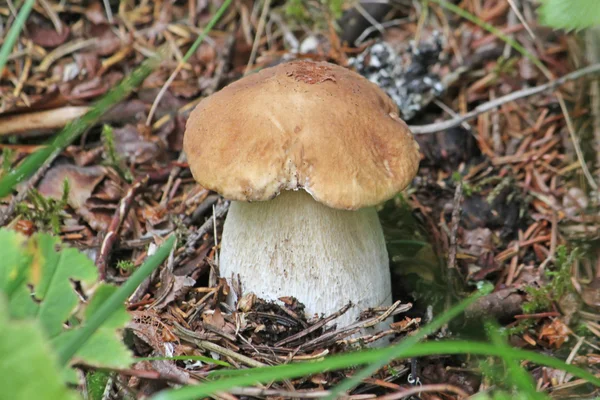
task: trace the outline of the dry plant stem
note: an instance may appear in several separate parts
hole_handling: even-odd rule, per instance
[[[58,47],[46,55],[45,57],[35,70],[35,71],[39,73],[43,73],[47,72],[51,65],[58,60],[67,55],[86,48],[95,45],[98,39],[80,39],[70,42]]]
[[[11,135],[15,135],[27,133],[34,131],[47,131],[62,128],[73,120],[82,116],[88,112],[90,108],[85,106],[69,106],[56,109],[47,110],[21,114],[17,114],[0,117],[0,136]]]
[[[262,10],[256,34],[254,39],[252,48],[251,52],[244,74],[245,75],[249,73],[252,65],[253,65],[256,58],[258,47],[260,43],[260,39],[264,31],[266,21],[268,12],[270,7],[271,0],[262,0],[264,1]]]
[[[196,250],[198,243],[203,240],[201,238],[213,228],[214,220],[223,217],[229,208],[230,202],[223,202],[215,207],[214,217],[208,218],[200,228],[188,236],[184,250],[176,257],[175,261],[175,265],[179,264],[186,258],[194,254]]]
[[[50,5],[46,0],[39,0],[39,3],[42,7],[48,16],[54,26],[54,27],[57,32],[57,33],[61,34],[63,29],[63,25],[60,19],[56,13]]]
[[[359,2],[355,4],[356,11],[357,10],[371,25],[371,26],[377,30],[383,35],[385,34],[385,28],[362,6]]]
[[[381,316],[373,317],[366,320],[357,322],[332,332],[328,332],[319,337],[300,345],[300,349],[304,351],[313,351],[314,349],[326,347],[355,333],[368,326],[373,326],[373,322],[380,322]],[[396,306],[396,304],[392,305],[393,311],[385,315],[392,316],[411,310],[412,306],[411,302],[406,304]]]
[[[175,166],[171,171],[169,175],[168,180],[163,190],[162,198],[161,199],[160,204],[162,207],[166,207],[169,198],[169,194],[172,185],[175,178],[181,171],[181,167]],[[177,161],[178,163],[182,163],[186,161],[186,156],[184,152],[181,152],[179,157]]]
[[[175,322],[175,330],[181,338],[194,344],[200,348],[206,350],[211,351],[223,356],[232,358],[233,359],[248,366],[257,368],[267,366],[267,365],[253,359],[240,354],[211,342],[197,338],[196,333],[183,327]]]
[[[598,186],[593,177],[586,164],[585,159],[580,146],[579,141],[575,134],[575,129],[573,125],[572,120],[568,112],[568,109],[561,93],[555,92],[556,96],[558,100],[562,111],[565,117],[568,132],[572,142],[583,173],[587,180],[589,185],[596,191],[598,191]]]
[[[449,249],[448,262],[448,269],[456,269],[457,241],[457,236],[460,219],[461,210],[462,192],[462,183],[460,183],[456,186],[453,202],[453,209],[451,218],[450,237]]]
[[[157,95],[155,100],[152,105],[147,118],[146,123],[147,126],[151,126],[153,117],[160,102],[162,98],[168,89],[168,88],[172,83],[185,64],[184,62],[180,62],[175,69],[168,79],[162,87]]]
[[[536,39],[536,37],[533,31],[525,19],[523,15],[516,4],[515,4],[514,0],[508,0],[508,2],[516,16],[523,25],[532,39]]]
[[[341,309],[331,315],[327,317],[322,319],[318,322],[306,329],[302,331],[288,337],[274,344],[274,347],[280,347],[288,343],[292,342],[309,334],[317,330],[346,312],[352,305],[349,303]]]
[[[403,399],[416,394],[428,392],[450,392],[459,396],[459,398],[463,398],[465,399],[469,397],[469,394],[462,389],[456,386],[447,384],[428,384],[430,385],[415,386],[393,394],[377,397],[376,400],[392,400]]]
[[[116,211],[111,221],[103,240],[98,258],[96,264],[100,275],[100,279],[104,280],[106,277],[106,271],[110,253],[116,241],[117,241],[119,232],[124,221],[131,207],[133,200],[138,192],[147,184],[149,178],[147,175],[136,180],[128,189],[126,195],[122,198]]]
[[[476,117],[481,114],[492,110],[504,104],[534,95],[547,91],[552,90],[565,83],[572,80],[578,79],[587,75],[600,73],[600,64],[595,64],[590,66],[580,69],[564,76],[535,87],[517,91],[480,105],[473,110],[459,117],[442,122],[418,126],[409,126],[410,130],[415,134],[430,134],[446,130],[457,126]]]
[[[228,391],[232,394],[239,396],[264,397],[273,397],[293,399],[316,399],[326,397],[331,394],[329,391],[319,390],[320,391],[314,390],[304,392],[298,391],[290,391],[271,389],[265,389],[249,387],[250,388],[234,388]],[[359,395],[341,396],[337,399],[350,400],[359,400],[374,399],[376,395],[366,394]]]

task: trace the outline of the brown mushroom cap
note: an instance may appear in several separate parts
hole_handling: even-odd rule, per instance
[[[226,198],[242,201],[260,201],[272,199],[283,190],[304,189],[318,201],[330,207],[351,210],[374,205],[389,199],[408,185],[417,172],[420,157],[417,144],[407,126],[397,115],[397,107],[381,89],[358,74],[340,66],[324,62],[294,61],[266,69],[238,80],[199,103],[188,120],[184,140],[184,147],[193,176],[202,186],[220,193]]]

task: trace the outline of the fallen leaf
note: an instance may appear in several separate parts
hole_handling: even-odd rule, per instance
[[[571,330],[563,322],[560,318],[557,318],[552,321],[544,326],[541,331],[538,337],[540,339],[547,339],[550,345],[555,347],[560,348],[564,342],[568,340]]]
[[[160,150],[157,144],[146,140],[139,132],[135,126],[131,125],[128,125],[114,130],[115,142],[115,148],[118,154],[128,159],[129,163],[142,164],[148,162],[156,158]]]
[[[122,47],[122,43],[118,36],[113,32],[110,25],[106,23],[100,23],[98,24],[91,24],[88,31],[88,35],[95,40],[95,44],[94,48],[97,53],[102,56],[108,56],[113,54]]]
[[[39,192],[44,196],[58,200],[62,198],[63,192],[63,182],[67,179],[69,186],[68,204],[75,210],[79,210],[90,197],[95,188],[106,175],[106,168],[99,166],[85,167],[81,167],[69,164],[59,164],[48,171],[40,183],[38,187]]]
[[[32,22],[27,24],[27,31],[29,34],[31,39],[35,44],[45,48],[54,48],[64,43],[69,38],[70,30],[64,23],[60,33],[53,27],[48,27]]]
[[[105,11],[101,3],[97,1],[94,1],[89,4],[85,11],[85,17],[94,24],[101,24],[107,22],[105,15]]]
[[[213,326],[219,329],[223,329],[226,323],[219,308],[215,308],[214,312],[211,314],[205,313],[207,314],[203,314],[203,319],[205,323]]]

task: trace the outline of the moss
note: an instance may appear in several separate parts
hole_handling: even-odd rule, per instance
[[[63,191],[62,198],[58,200],[50,198],[46,198],[33,188],[29,193],[27,199],[30,204],[24,203],[17,204],[17,213],[25,219],[32,221],[36,225],[39,230],[46,231],[51,231],[56,234],[59,234],[61,225],[64,218],[64,210],[67,205],[69,190],[69,185],[66,179],[63,184]]]
[[[104,125],[102,132],[102,140],[104,147],[104,164],[112,168],[125,180],[131,183],[133,180],[133,176],[130,170],[126,166],[124,161],[117,152],[116,149],[113,129],[108,125]]]

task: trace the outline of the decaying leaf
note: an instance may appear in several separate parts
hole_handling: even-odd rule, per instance
[[[178,276],[174,275],[166,268],[164,268],[160,276],[161,286],[156,295],[157,300],[153,307],[158,309],[162,309],[175,300],[185,295],[190,288],[195,284],[195,280],[188,276]]]
[[[26,26],[31,39],[35,44],[45,48],[51,48],[56,47],[64,43],[69,36],[70,30],[67,26],[63,24],[60,32],[53,27],[41,25],[37,23],[30,23]]]
[[[568,340],[571,331],[568,326],[564,324],[564,322],[559,318],[557,318],[552,321],[544,325],[539,335],[539,339],[547,339],[549,343],[552,347],[553,345],[557,348],[560,348],[564,342]]]
[[[125,127],[116,129],[114,131],[116,150],[119,155],[126,158],[129,162],[137,164],[142,164],[150,161],[158,155],[159,149],[158,145],[145,139],[140,133],[136,127],[132,125],[126,125]]]
[[[66,179],[69,184],[69,191],[68,204],[76,210],[80,209],[90,197],[93,191],[106,175],[106,169],[100,166],[84,167],[80,167],[69,164],[59,164],[46,173],[39,185],[38,190],[44,196],[58,200],[62,198],[63,190],[63,183]]]

